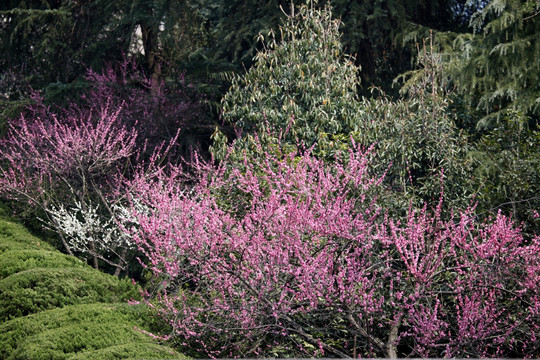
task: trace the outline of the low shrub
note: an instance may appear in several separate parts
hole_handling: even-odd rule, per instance
[[[35,268],[11,275],[0,281],[0,320],[6,320],[57,307],[83,303],[106,302],[116,302],[136,297],[138,296],[138,290],[127,279],[119,280],[109,275],[101,273],[88,267],[80,268],[62,268],[58,269],[44,268]]]
[[[34,342],[34,337],[40,333],[46,331],[72,325],[77,326],[83,323],[87,324],[92,323],[109,323],[113,322],[122,323],[132,323],[141,326],[145,318],[141,314],[140,307],[132,306],[125,304],[96,303],[98,304],[83,304],[67,306],[63,308],[44,311],[24,317],[20,317],[7,321],[0,325],[0,358],[7,358],[16,349],[20,347],[24,347],[28,344]]]
[[[86,267],[87,265],[76,258],[62,254],[56,251],[40,250],[16,250],[0,253],[0,280],[16,273],[35,268],[71,268]]]
[[[27,229],[25,229],[23,225],[19,224],[0,218],[0,254],[7,251],[18,250],[26,250],[30,249],[51,251],[55,249],[51,245],[36,237],[30,234]]]
[[[92,351],[85,351],[68,357],[69,360],[98,360],[121,359],[146,359],[150,358],[169,359],[184,359],[187,357],[180,355],[168,347],[162,345],[151,343],[144,343],[139,341],[139,342],[128,343],[120,345]]]
[[[118,322],[113,320],[105,323],[91,322],[85,322],[66,326],[41,332],[32,337],[24,346],[19,346],[11,355],[9,359],[14,360],[32,359],[35,360],[55,359],[59,360],[71,358],[72,355],[79,354],[83,357],[85,352],[93,353],[101,351],[105,353],[107,348],[130,344],[137,343],[139,349],[143,349],[147,346],[151,345],[151,338],[147,335],[134,328],[132,324],[124,322]],[[146,351],[154,358],[157,354]],[[131,351],[132,355],[136,355],[136,351]],[[85,358],[92,357],[89,353]],[[162,349],[162,353],[167,352]]]

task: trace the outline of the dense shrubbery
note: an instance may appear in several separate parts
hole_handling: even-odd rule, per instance
[[[138,295],[137,289],[127,280],[118,280],[87,267],[71,267],[67,268],[34,268],[17,273],[0,280],[0,319],[4,320],[25,315],[52,308],[81,303],[112,302],[126,301]]]
[[[11,320],[0,325],[0,358],[5,359],[77,359],[158,358],[162,359],[171,358],[179,358],[178,354],[168,347],[154,343],[150,337],[138,329],[148,327],[146,309],[133,309],[132,305],[122,304],[99,303],[95,304],[73,305],[58,309],[43,311],[36,314]]]
[[[203,174],[196,185],[179,181],[177,175],[133,183],[132,222],[139,224],[132,235],[148,259],[148,267],[159,281],[158,298],[152,300],[185,343],[208,356],[285,356],[382,356],[473,357],[533,355],[539,352],[540,322],[540,240],[538,236],[528,243],[506,217],[500,215],[486,223],[479,222],[469,208],[447,220],[441,217],[443,198],[436,208],[410,209],[403,221],[389,218],[369,194],[381,181],[368,176],[368,158],[358,146],[353,146],[347,160],[326,164],[309,153],[273,155],[260,148],[265,160],[245,159],[243,170],[227,169],[227,162],[213,172]],[[224,208],[219,205],[224,198],[230,203]]]
[[[74,257],[62,254],[57,251],[48,251],[44,249],[40,249],[38,250],[13,250],[8,252],[0,253],[0,279],[3,279],[13,274],[35,268],[63,268],[68,267],[75,268],[79,268],[87,266],[82,261]]]
[[[78,324],[74,324],[51,330],[44,331],[32,337],[33,342],[27,343],[22,347],[18,347],[11,356],[14,359],[33,359],[37,360],[56,359],[67,359],[71,357],[70,355],[88,351],[93,351],[97,349],[106,349],[112,346],[122,345],[127,343],[146,342],[148,335],[139,332],[135,330],[132,324],[119,321],[105,323],[92,323],[86,322]],[[154,357],[159,354],[152,354]]]
[[[3,239],[0,243],[0,253],[3,253],[18,250],[41,250],[50,251],[54,250],[53,246],[34,236],[32,236],[24,226],[18,223],[0,218],[0,235]]]
[[[146,343],[139,341],[112,346],[102,349],[86,351],[78,353],[69,357],[68,360],[99,360],[122,359],[185,359],[185,357],[179,355],[174,351],[171,348],[152,343]]]
[[[87,77],[91,85],[78,102],[73,102],[62,109],[46,106],[39,94],[34,95],[34,103],[27,112],[9,123],[8,133],[1,141],[0,155],[6,165],[1,169],[0,190],[3,196],[23,203],[23,209],[32,216],[42,216],[49,227],[59,234],[65,249],[71,256],[75,253],[91,260],[94,266],[112,268],[116,275],[129,272],[129,265],[135,250],[115,224],[116,204],[122,201],[121,187],[124,177],[129,179],[134,170],[147,171],[166,154],[169,162],[178,162],[182,156],[187,156],[187,149],[184,145],[191,141],[177,142],[181,127],[193,122],[202,123],[194,90],[183,84],[173,91],[162,81],[147,78],[133,63],[126,61],[116,69],[110,66],[101,73],[89,71]],[[194,135],[183,129],[184,141]],[[42,211],[29,210],[28,204]],[[178,82],[184,84],[181,77]]]
[[[17,318],[0,325],[2,332],[0,336],[0,343],[3,350],[0,354],[4,359],[16,349],[19,357],[31,347],[44,349],[64,348],[65,353],[72,353],[76,351],[67,351],[66,343],[73,347],[74,334],[61,336],[67,329],[77,327],[94,333],[94,336],[110,338],[106,341],[116,340],[115,344],[121,344],[130,340],[124,337],[112,338],[108,332],[102,330],[98,331],[98,326],[116,326],[120,324],[130,327],[132,333],[131,338],[139,336],[139,340],[144,339],[144,335],[136,331],[133,327],[138,324],[135,320],[138,314],[126,304],[116,304],[101,303],[97,304],[88,304],[72,306],[40,312],[31,316]],[[91,341],[90,336],[83,336],[82,331],[77,334],[79,345],[82,340],[86,340],[86,348],[101,348],[95,340]],[[49,342],[37,341],[37,337],[43,339],[49,338]],[[51,340],[53,340],[56,335],[57,344],[51,345]]]
[[[351,60],[344,53],[339,34],[340,21],[333,19],[330,9],[318,10],[303,5],[296,16],[291,16],[280,30],[281,36],[271,35],[264,44],[265,49],[257,54],[255,63],[244,76],[236,76],[229,91],[223,98],[223,120],[234,126],[239,135],[236,146],[245,152],[254,146],[250,138],[255,132],[263,139],[270,133],[280,134],[283,142],[293,146],[300,144],[308,147],[315,146],[315,152],[322,155],[333,152],[332,146],[325,139],[337,135],[348,135],[355,127],[358,96],[357,92],[359,83],[358,70]],[[216,156],[223,157],[226,151],[226,145],[215,142],[213,149]],[[276,140],[268,139],[268,143],[272,144]],[[256,152],[251,151],[252,156],[257,156]]]

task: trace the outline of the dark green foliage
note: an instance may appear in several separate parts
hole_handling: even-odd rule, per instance
[[[40,87],[55,83],[58,87],[71,82],[89,66],[97,66],[103,62],[104,54],[109,59],[120,55],[122,50],[127,50],[129,43],[129,33],[120,38],[114,28],[105,29],[114,19],[119,8],[117,2],[91,1],[60,1],[44,0],[42,1],[7,1],[0,4],[0,48],[4,55],[0,61],[0,67],[7,70],[11,69],[25,75],[32,85]]]
[[[127,279],[119,280],[109,275],[101,273],[89,267],[80,268],[35,268],[12,275],[0,281],[0,319],[5,320],[34,313],[40,311],[74,304],[100,302],[116,302],[138,297],[138,291]]]
[[[339,21],[333,19],[330,9],[319,10],[303,6],[296,10],[297,14],[289,16],[286,22],[280,30],[281,36],[271,34],[265,45],[265,50],[258,53],[253,67],[243,76],[236,77],[229,91],[223,98],[223,119],[234,126],[244,137],[236,144],[241,148],[248,148],[253,145],[248,136],[257,133],[266,144],[265,137],[276,138],[281,131],[282,142],[293,145],[302,144],[308,147],[316,145],[315,154],[324,150],[323,138],[339,134],[348,134],[354,127],[357,102],[358,70],[344,53],[340,40],[339,29]],[[215,144],[214,153],[218,158],[224,154],[223,144]]]
[[[260,34],[268,35],[271,30],[275,30],[284,14],[280,11],[280,7],[289,10],[291,1],[283,0],[248,0],[203,0],[198,2],[198,12],[205,20],[205,24],[208,30],[211,41],[208,45],[206,51],[202,49],[205,57],[210,57],[216,62],[228,62],[230,68],[240,69],[242,64],[250,68],[257,51],[257,44],[256,37]],[[292,2],[298,4],[305,2],[296,0]]]
[[[509,110],[539,118],[540,114],[540,44],[540,2],[531,0],[493,0],[487,2],[471,19],[469,32],[459,34],[453,33],[436,33],[437,41],[443,45],[443,51],[446,68],[445,75],[449,78],[466,105],[481,112],[482,117],[478,122],[478,126],[492,128],[497,120]]]
[[[378,99],[364,99],[359,110],[360,121],[357,130],[352,134],[355,140],[367,146],[374,144],[373,158],[371,162],[371,170],[380,175],[385,175],[383,182],[385,191],[379,195],[379,202],[385,203],[385,207],[401,215],[411,205],[420,208],[426,203],[433,207],[439,202],[442,190],[444,192],[445,206],[449,208],[466,208],[475,190],[469,180],[472,174],[472,162],[467,159],[468,145],[466,138],[456,128],[452,119],[445,111],[443,98],[438,98],[443,108],[433,110],[434,104],[419,103],[419,98],[412,98],[395,101],[382,97]]]
[[[87,267],[87,265],[80,260],[74,257],[62,254],[56,251],[49,251],[40,249],[38,250],[13,250],[8,252],[0,253],[0,280],[16,273],[35,268],[70,268]]]
[[[498,123],[495,128],[481,137],[472,156],[476,164],[476,169],[474,182],[479,190],[479,204],[478,211],[493,213],[500,211],[512,217],[517,223],[521,223],[525,235],[531,237],[538,233],[540,226],[540,218],[538,214],[540,207],[540,126],[530,118],[515,112],[508,112]]]

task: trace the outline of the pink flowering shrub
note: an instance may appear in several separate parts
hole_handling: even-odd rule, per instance
[[[65,107],[47,106],[38,92],[33,95],[34,102],[21,117],[10,120],[6,137],[0,141],[0,156],[4,159],[0,174],[0,196],[18,201],[30,216],[40,216],[47,226],[58,233],[67,252],[89,258],[97,269],[101,264],[114,268],[116,274],[128,270],[128,253],[134,254],[134,245],[118,226],[116,217],[122,212],[122,184],[137,171],[147,171],[158,161],[178,162],[187,153],[190,135],[186,133],[181,145],[179,141],[180,125],[189,129],[191,122],[200,125],[200,113],[194,90],[184,84],[183,75],[177,79],[178,87],[168,86],[162,79],[149,79],[133,62],[126,59],[123,63],[105,68],[102,72],[88,71],[87,76],[90,86],[76,102],[71,102]],[[38,207],[42,212],[29,210]]]
[[[0,192],[3,196],[20,202],[31,208],[36,207],[40,208],[48,226],[60,234],[66,251],[71,254],[80,252],[91,257],[98,268],[98,259],[116,267],[118,271],[125,269],[126,261],[125,256],[128,245],[119,231],[107,246],[105,233],[114,232],[113,227],[104,224],[107,220],[99,219],[103,214],[111,220],[112,212],[111,205],[115,200],[111,197],[121,184],[129,160],[137,154],[136,144],[137,133],[134,128],[129,129],[120,122],[119,115],[121,109],[105,106],[99,110],[88,111],[83,118],[67,113],[56,115],[43,106],[35,112],[42,113],[43,117],[27,118],[23,116],[10,123],[8,133],[0,142],[0,154],[5,164],[0,169]],[[83,227],[86,234],[83,240],[80,235]],[[101,213],[96,212],[101,206]]]
[[[201,109],[200,98],[194,87],[187,82],[183,73],[171,75],[168,83],[162,78],[152,78],[146,75],[133,60],[125,59],[119,64],[106,66],[100,73],[89,68],[86,75],[86,79],[90,86],[83,94],[79,105],[73,106],[71,111],[82,110],[83,114],[89,108],[99,109],[108,104],[115,107],[122,108],[120,115],[122,123],[129,128],[135,127],[139,134],[137,145],[141,150],[144,146],[146,156],[151,156],[156,148],[160,147],[164,142],[169,143],[181,130],[183,141],[173,144],[169,155],[177,157],[190,155],[191,147],[201,149],[201,136],[213,128]]]
[[[225,163],[214,169],[207,167],[197,179],[187,178],[180,171],[162,172],[153,178],[139,177],[130,182],[132,210],[124,219],[128,231],[147,260],[145,266],[154,274],[155,288],[146,301],[173,327],[173,339],[210,357],[232,356],[429,357],[496,357],[515,356],[538,357],[540,353],[540,241],[538,237],[527,243],[509,220],[500,214],[489,223],[478,223],[470,209],[455,216],[453,220],[441,220],[442,203],[435,209],[410,209],[407,219],[400,221],[389,219],[385,211],[376,207],[371,191],[381,185],[381,179],[371,178],[367,172],[367,154],[354,145],[346,159],[329,165],[309,154],[265,154],[259,162],[245,160],[241,171]]]

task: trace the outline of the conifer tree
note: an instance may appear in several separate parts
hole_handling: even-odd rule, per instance
[[[447,42],[446,51],[447,73],[460,94],[468,105],[480,111],[483,117],[479,123],[480,127],[493,125],[495,120],[500,118],[507,110],[530,115],[538,119],[540,115],[540,46],[540,2],[528,0],[491,0],[473,16],[470,23],[472,31],[454,36],[451,43]],[[448,40],[445,34],[438,34],[441,41]]]

